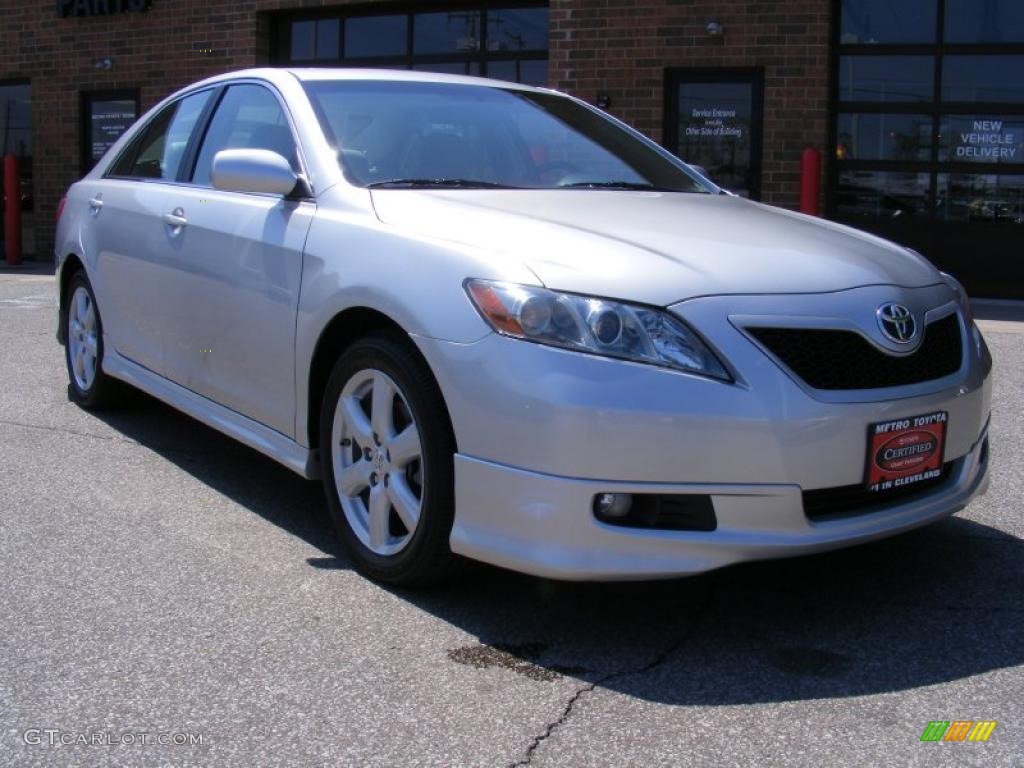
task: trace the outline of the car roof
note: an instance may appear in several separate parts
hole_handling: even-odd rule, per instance
[[[287,70],[302,81],[341,80],[383,80],[413,82],[466,84],[491,87],[511,88],[522,90],[541,90],[521,84],[465,75],[456,75],[419,71],[401,70],[342,68],[291,68]]]
[[[284,78],[293,78],[302,82],[343,81],[384,81],[438,83],[445,83],[538,92],[551,92],[547,89],[538,88],[521,84],[480,77],[405,70],[357,68],[306,68],[284,67],[264,67],[232,71],[214,76],[189,86],[189,90],[202,86],[239,79],[254,78],[277,82]]]

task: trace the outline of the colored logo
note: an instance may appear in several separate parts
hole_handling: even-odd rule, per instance
[[[884,336],[895,343],[904,344],[912,342],[917,337],[917,324],[912,312],[905,306],[894,303],[887,303],[879,307],[876,312],[879,324]]]
[[[919,740],[932,742],[943,741],[987,741],[997,725],[997,721],[930,721]]]
[[[927,463],[935,454],[939,443],[931,432],[922,430],[915,430],[897,435],[886,442],[876,451],[874,462],[880,469],[890,472],[901,472],[915,468],[920,465]]]

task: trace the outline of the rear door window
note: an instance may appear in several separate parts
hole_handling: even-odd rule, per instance
[[[211,95],[212,91],[204,91],[186,97],[165,108],[148,126],[134,159],[131,169],[126,175],[138,178],[157,179],[172,181],[176,179],[191,135]],[[122,169],[120,160],[114,173]]]

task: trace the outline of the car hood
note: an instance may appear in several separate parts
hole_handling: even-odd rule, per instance
[[[915,288],[940,282],[940,275],[926,260],[886,240],[837,224],[726,195],[597,190],[466,190],[374,190],[371,195],[379,220],[419,236],[452,241],[494,254],[494,258],[522,260],[548,288],[633,300],[663,306],[694,296],[723,294],[828,292],[881,283]]]

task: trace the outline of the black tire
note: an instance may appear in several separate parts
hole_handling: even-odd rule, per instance
[[[454,516],[454,463],[455,441],[447,411],[438,386],[427,365],[407,337],[399,333],[380,332],[366,337],[349,346],[335,364],[327,384],[322,403],[319,430],[320,466],[329,513],[343,548],[359,571],[375,581],[405,587],[420,588],[437,584],[449,577],[457,561],[450,549],[449,542]],[[334,416],[342,391],[350,380],[369,370],[381,371],[393,381],[407,404],[420,436],[422,484],[419,522],[405,547],[394,554],[382,555],[374,552],[360,540],[345,514],[335,482],[332,439]]]
[[[94,293],[84,271],[78,270],[70,279],[63,303],[64,307],[60,320],[64,324],[65,358],[69,381],[68,391],[70,399],[86,410],[104,410],[119,403],[122,392],[119,383],[105,374],[102,369],[104,349],[102,321]],[[76,377],[72,355],[72,330],[71,323],[74,312],[72,303],[79,288],[86,290],[95,318],[96,347],[95,370],[91,383],[87,386],[83,386]]]

